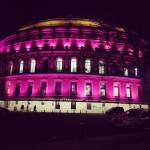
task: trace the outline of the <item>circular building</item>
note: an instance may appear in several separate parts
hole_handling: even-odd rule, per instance
[[[93,20],[76,18],[77,19],[54,19],[46,20],[27,25],[21,28],[15,34],[5,38],[0,41],[0,81],[1,85],[0,90],[0,105],[8,108],[13,111],[31,111],[35,110],[39,112],[64,112],[73,113],[103,113],[109,108],[117,106],[122,106],[125,110],[131,108],[146,108],[144,93],[144,77],[146,73],[145,69],[146,63],[144,59],[147,52],[147,48],[148,44],[134,33],[127,31],[126,29],[106,24],[102,22]]]

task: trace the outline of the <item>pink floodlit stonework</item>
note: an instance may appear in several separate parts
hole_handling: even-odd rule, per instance
[[[105,111],[111,107],[117,106],[121,106],[125,109],[147,107],[144,95],[144,83],[143,79],[144,73],[144,54],[147,49],[147,44],[127,31],[125,29],[106,25],[89,19],[73,19],[66,21],[67,19],[56,19],[48,21],[42,21],[32,25],[21,28],[16,34],[6,37],[0,41],[0,82],[1,86],[0,95],[0,106],[6,107],[13,111],[20,111],[21,105],[28,106],[27,109],[21,111],[32,111],[34,106],[37,105],[37,111],[58,112],[97,113],[105,113]],[[136,39],[134,43],[129,40],[132,39]]]

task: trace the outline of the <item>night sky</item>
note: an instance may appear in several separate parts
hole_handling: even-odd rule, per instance
[[[18,28],[27,24],[33,23],[33,22],[45,19],[56,18],[68,17],[77,18],[86,18],[95,19],[109,23],[119,26],[125,27],[137,33],[142,37],[150,40],[150,9],[148,1],[142,0],[69,0],[31,0],[0,0],[0,17],[1,21],[0,26],[0,36],[1,38],[16,32]]]

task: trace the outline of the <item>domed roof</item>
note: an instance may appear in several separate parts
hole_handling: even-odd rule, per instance
[[[106,27],[108,28],[112,28],[119,31],[125,32],[125,29],[117,27],[113,27],[109,25],[102,22],[97,21],[89,19],[83,19],[79,18],[71,19],[73,18],[69,19],[63,19],[58,18],[56,19],[43,20],[29,25],[24,26],[17,31],[21,31],[28,30],[34,28],[50,27],[59,26],[80,26],[85,27],[100,28]]]

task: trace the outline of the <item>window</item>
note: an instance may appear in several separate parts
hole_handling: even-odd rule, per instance
[[[62,72],[62,60],[63,59],[59,58],[57,60],[56,68],[57,72]]]
[[[7,93],[9,96],[10,92],[10,83],[9,81],[7,88]]]
[[[33,83],[34,82],[29,82],[28,93],[30,95],[32,95]]]
[[[86,96],[91,96],[92,94],[92,90],[91,83],[86,83]]]
[[[44,101],[41,101],[41,105],[44,105]]]
[[[100,93],[101,97],[105,97],[106,95],[106,88],[105,84],[101,84],[100,87]]]
[[[16,83],[16,95],[20,95],[20,83]]]
[[[8,71],[9,75],[12,75],[13,71],[13,62],[10,62],[8,67]]]
[[[33,58],[33,60],[31,60],[30,65],[30,73],[35,73],[36,62]]]
[[[104,74],[105,72],[104,63],[101,59],[99,62],[99,74]]]
[[[80,50],[83,50],[85,48],[82,46],[81,45]]]
[[[29,99],[28,101],[28,105],[32,104],[31,103]]]
[[[15,101],[17,105],[18,103],[17,99],[16,101]]]
[[[56,82],[55,93],[57,95],[61,95],[61,82]]]
[[[46,82],[42,82],[42,95],[46,95]]]
[[[71,109],[76,109],[76,102],[71,102]]]
[[[50,49],[53,50],[54,48],[54,46],[50,46]]]
[[[87,109],[90,110],[91,110],[91,103],[87,103]]]
[[[45,73],[49,72],[48,71],[48,60],[44,60],[42,63],[42,71]]]
[[[136,66],[134,69],[134,73],[135,77],[138,77],[138,68]]]
[[[91,63],[90,59],[86,59],[88,60],[85,60],[85,73],[90,73],[91,71]]]
[[[114,84],[114,96],[117,97],[119,96],[119,91],[118,84]]]
[[[129,74],[128,68],[124,68],[124,76],[128,76]]]
[[[55,102],[55,109],[60,109],[60,103],[59,102]]]
[[[20,61],[19,72],[19,73],[23,73],[24,61]]]
[[[67,46],[66,44],[65,49],[68,50],[69,48],[68,44]]]
[[[112,75],[117,75],[117,68],[116,64],[113,64],[112,69],[111,71]]]
[[[105,107],[105,103],[102,103],[102,107]]]
[[[73,58],[72,60],[71,58],[71,72],[77,72],[77,60]]]
[[[127,98],[131,98],[131,89],[130,85],[127,85],[126,88],[126,92]]]
[[[77,93],[77,83],[75,82],[71,82],[71,87],[70,85],[71,90],[70,88],[70,94],[72,95],[76,95]]]

